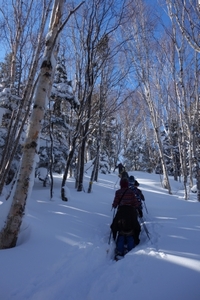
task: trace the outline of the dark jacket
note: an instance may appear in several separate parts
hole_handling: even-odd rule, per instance
[[[113,206],[114,208],[118,207],[118,209],[115,217],[112,222],[111,227],[113,235],[114,240],[116,239],[117,233],[121,234],[122,235],[133,235],[136,245],[139,238],[139,234],[141,229],[138,221],[137,214],[137,208],[139,208],[140,204],[137,200],[133,192],[129,187],[128,189],[128,181],[124,179],[123,178],[120,182],[121,189],[117,190],[115,194],[115,197],[113,202]]]
[[[115,168],[115,169],[118,168],[119,174],[121,174],[125,168],[124,167],[122,164],[123,163],[119,163]]]
[[[123,179],[121,179],[120,183],[121,189],[120,189],[116,191],[112,206],[115,208],[116,208],[119,206],[127,205],[130,206],[137,208],[139,208],[140,204],[137,199],[133,191],[128,187],[129,185],[127,180]]]
[[[128,181],[129,177],[128,173],[124,170],[124,172],[123,170],[121,174],[120,175],[121,179],[127,179]]]
[[[140,201],[145,201],[145,198],[141,190],[134,185],[130,184],[129,186],[132,191],[133,191],[135,195],[138,200],[138,201],[142,202]]]
[[[124,205],[119,208],[113,221],[110,227],[111,227],[114,241],[115,240],[117,236],[117,232],[118,233],[121,235],[133,235],[135,241],[139,240],[139,236],[141,229],[140,225],[138,221],[136,209],[133,207]]]

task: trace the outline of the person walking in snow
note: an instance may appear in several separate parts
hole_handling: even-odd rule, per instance
[[[126,172],[125,167],[124,169],[120,175],[121,179],[127,179],[128,181],[129,177],[128,172]]]
[[[112,235],[113,233],[113,239],[116,240],[116,257],[115,255],[116,261],[119,257],[123,257],[126,254],[124,250],[124,246],[127,245],[127,251],[132,250],[135,246],[139,244],[140,240],[139,241],[139,236],[141,229],[137,216],[137,208],[138,210],[140,205],[133,192],[129,187],[129,183],[127,179],[120,179],[120,189],[116,191],[114,199],[112,205],[113,208],[118,208],[116,215],[111,225]]]
[[[134,177],[132,174],[129,178],[129,187],[134,193],[137,199],[140,204],[140,207],[138,211],[139,217],[143,217],[143,213],[142,209],[143,209],[142,201],[145,201],[145,198],[141,190],[138,188],[139,184],[137,180],[136,181]]]
[[[115,166],[114,173],[116,168],[117,169],[118,167],[118,173],[121,178],[120,174],[125,170],[125,168],[121,162],[119,164]]]

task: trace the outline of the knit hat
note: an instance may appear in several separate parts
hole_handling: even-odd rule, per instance
[[[131,183],[135,183],[135,179],[133,175],[132,174],[129,178],[129,182]]]

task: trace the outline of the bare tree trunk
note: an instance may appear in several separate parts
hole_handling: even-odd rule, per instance
[[[53,149],[54,140],[53,142],[53,124],[50,124],[49,134],[51,143],[50,152],[50,161],[48,169],[49,169],[50,177],[50,196],[51,200],[53,196],[53,186],[54,182],[53,173],[53,164],[54,160]]]
[[[197,173],[196,171],[197,175],[196,177],[197,189],[197,199],[200,203],[200,168],[198,164],[197,166]]]
[[[113,13],[113,9],[116,5],[115,0],[109,0],[99,1],[93,0],[87,3],[88,7],[82,15],[83,16],[80,23],[80,18],[74,21],[79,25],[79,31],[75,32],[73,39],[73,44],[77,52],[76,66],[77,68],[76,72],[77,90],[78,97],[83,114],[81,122],[82,130],[80,140],[81,153],[78,158],[82,159],[78,164],[79,168],[77,171],[77,190],[81,191],[83,187],[83,181],[85,158],[85,151],[87,144],[89,132],[91,130],[90,126],[93,126],[92,121],[94,122],[92,111],[94,110],[95,104],[95,94],[94,90],[95,84],[99,84],[97,80],[104,63],[109,58],[110,54],[112,57],[116,55],[116,49],[119,47],[115,45],[114,54],[109,53],[109,39],[113,32],[117,30],[125,16],[126,4],[126,0],[119,1],[119,14],[115,15]]]
[[[68,201],[68,199],[65,193],[65,185],[67,178],[68,173],[71,162],[72,161],[75,150],[75,142],[74,140],[74,145],[71,150],[68,156],[66,164],[65,170],[62,181],[61,188],[61,199],[64,201]]]
[[[168,190],[169,194],[172,194],[171,189],[171,188],[168,175],[167,170],[166,164],[163,151],[163,148],[159,132],[158,128],[156,126],[155,122],[155,118],[154,113],[151,112],[151,116],[152,122],[154,128],[155,136],[158,147],[158,149],[160,156],[161,163],[162,167],[163,175],[162,186],[166,189]]]
[[[98,148],[97,153],[94,163],[93,168],[91,175],[89,184],[88,189],[88,193],[91,193],[92,189],[92,186],[95,176],[98,165],[99,155],[99,150]]]
[[[0,249],[12,248],[16,246],[17,240],[25,209],[26,201],[32,190],[34,179],[35,163],[35,159],[38,147],[42,121],[43,120],[46,107],[46,99],[52,86],[52,75],[54,74],[55,62],[57,58],[58,44],[58,36],[65,23],[61,24],[62,13],[63,11],[64,0],[55,0],[50,22],[49,33],[47,37],[43,61],[40,69],[38,82],[35,94],[35,99],[29,128],[25,144],[24,145],[23,153],[20,170],[14,192],[12,204],[4,227],[0,233]]]
[[[182,0],[166,0],[167,8],[168,6],[169,15],[173,15],[174,16],[178,26],[179,26],[181,33],[188,43],[196,52],[200,52],[199,35],[199,31],[200,9],[200,4],[199,0],[195,1],[191,0],[192,1]]]
[[[79,162],[80,164],[78,180],[77,191],[82,191],[83,189],[83,184],[84,170],[85,154],[86,137],[84,137],[81,144],[80,153],[80,162]]]
[[[102,124],[103,106],[103,101],[104,103],[103,94],[103,86],[101,82],[100,87],[99,105],[99,126],[97,142],[97,151],[92,172],[88,189],[88,193],[90,193],[92,189],[92,185],[94,180],[98,181],[97,180],[97,178],[99,163],[99,157],[101,144],[102,134]]]
[[[178,101],[180,126],[181,126],[181,133],[179,137],[179,142],[181,166],[185,192],[185,199],[188,200],[187,182],[187,178],[189,174],[189,186],[192,187],[193,183],[193,166],[194,168],[196,158],[199,159],[198,151],[198,147],[195,140],[199,140],[199,138],[195,136],[195,130],[199,117],[199,94],[197,91],[199,88],[199,82],[198,78],[199,70],[199,54],[200,50],[199,43],[199,27],[200,5],[199,1],[173,0],[175,1],[167,0],[166,2],[170,19],[172,24],[173,42],[177,53],[178,61],[174,62],[174,74],[175,90]],[[191,58],[191,66],[188,62],[185,66],[185,61]],[[191,75],[186,75],[191,72],[193,78],[191,86]],[[196,174],[198,174],[199,167],[197,162],[197,170]],[[189,52],[190,46],[194,51]]]
[[[130,35],[135,37],[132,43],[130,42],[129,52],[131,53],[132,57],[133,66],[135,67],[135,75],[139,84],[141,88],[141,94],[143,101],[145,101],[149,109],[150,116],[152,125],[154,130],[155,138],[157,144],[163,172],[163,187],[167,189],[170,195],[171,193],[171,188],[168,176],[167,171],[163,148],[159,129],[161,124],[160,123],[159,112],[160,114],[160,103],[158,103],[156,97],[154,99],[154,92],[156,94],[155,87],[156,85],[154,71],[157,67],[155,64],[155,39],[152,39],[154,27],[152,26],[153,20],[148,17],[149,13],[145,10],[147,9],[143,2],[138,1],[136,9],[137,9],[136,13],[134,17],[129,24],[129,27],[125,29],[123,33],[126,34],[131,27]]]
[[[77,139],[80,133],[80,122],[81,118],[80,116],[76,125],[76,129],[72,138],[71,147],[71,149],[68,155],[68,156],[65,168],[65,173],[64,171],[61,187],[61,199],[64,201],[68,201],[68,198],[66,197],[65,190],[65,186],[67,178],[68,173],[69,171],[70,165],[72,161],[75,150]],[[75,179],[76,183],[74,184],[76,185],[75,188],[77,188],[77,178],[78,174],[77,173],[79,168],[76,165]]]
[[[3,160],[1,166],[0,175],[1,173],[0,180],[0,194],[2,193],[3,187],[7,176],[9,172],[12,161],[16,152],[24,125],[30,112],[30,107],[32,103],[31,101],[33,93],[35,87],[34,80],[37,69],[40,54],[43,41],[43,36],[44,30],[49,13],[49,7],[52,2],[53,1],[49,1],[48,5],[46,5],[44,0],[44,4],[42,16],[40,24],[41,24],[40,31],[38,35],[37,45],[33,56],[32,63],[29,74],[27,82],[23,92],[22,99],[20,102],[20,106],[18,107],[17,111],[15,111],[10,123],[10,129],[6,141],[6,143],[2,157]],[[20,18],[16,15],[17,23],[19,27],[24,27],[24,22],[22,26]],[[28,15],[21,18],[27,21],[32,5],[32,1],[30,7],[28,10]],[[13,78],[15,72],[13,65],[11,73]],[[14,46],[12,46],[16,49],[12,52],[16,54],[17,50],[15,44]],[[19,40],[19,32],[17,28],[17,32],[16,35]],[[23,108],[27,112],[23,116]],[[19,129],[19,120],[22,120],[21,124]],[[15,9],[15,15],[17,13],[17,9]],[[19,44],[19,42],[16,43]]]

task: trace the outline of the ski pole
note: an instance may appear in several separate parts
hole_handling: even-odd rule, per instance
[[[118,176],[118,178],[115,184],[114,183],[114,188],[115,188],[120,178]]]
[[[146,206],[145,201],[143,201],[145,208],[145,209],[148,215],[148,211]]]
[[[112,232],[112,230],[111,228],[110,233],[108,243],[109,246],[110,244]],[[113,217],[112,222],[114,220],[115,214],[115,210],[114,208]]]
[[[111,238],[112,232],[112,228],[110,231],[109,242],[108,240],[108,245],[110,245]]]
[[[140,220],[141,218],[142,223],[141,223],[143,226],[147,236],[149,239],[150,241],[150,234],[145,223],[143,218],[141,216]]]

